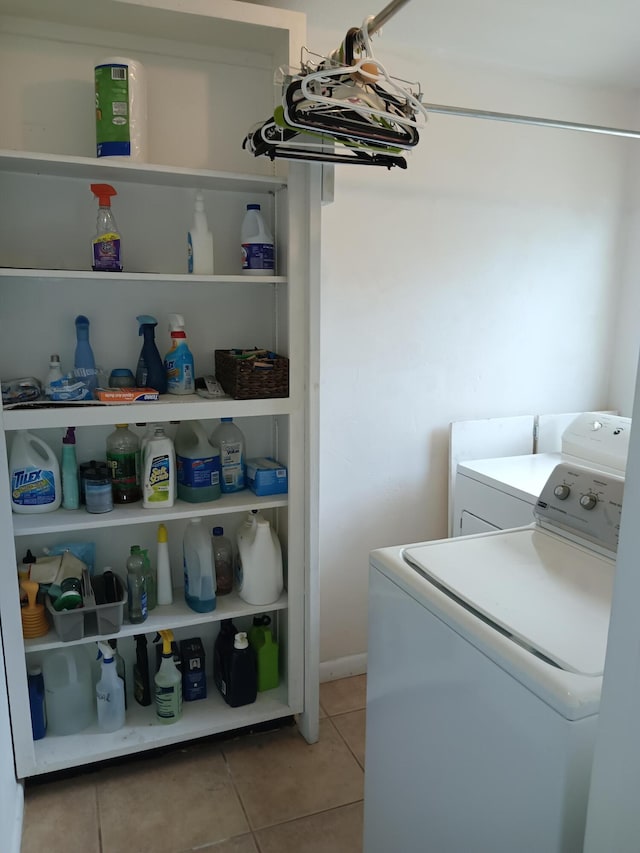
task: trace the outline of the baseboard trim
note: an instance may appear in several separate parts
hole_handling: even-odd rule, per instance
[[[321,661],[319,667],[319,674],[321,683],[340,679],[356,675],[365,674],[367,670],[367,653],[348,656],[328,661]]]

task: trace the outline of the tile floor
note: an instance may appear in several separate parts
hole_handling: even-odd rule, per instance
[[[308,745],[293,727],[226,740],[215,740],[183,745],[169,752],[144,754],[134,760],[83,771],[74,776],[27,783],[25,794],[25,816],[21,853],[145,853],[187,853],[194,850],[216,853],[359,853],[362,849],[363,785],[366,675],[321,684],[320,738],[318,744]]]

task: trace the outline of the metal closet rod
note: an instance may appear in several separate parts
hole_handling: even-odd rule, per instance
[[[465,117],[511,122],[515,123],[588,132],[621,137],[640,138],[640,130],[634,130],[581,123],[515,114],[465,108],[446,105],[425,103],[424,106],[428,112]]]
[[[511,122],[521,124],[572,130],[615,136],[633,138],[640,138],[640,131],[559,120],[501,112],[480,110],[446,105],[425,103],[425,107],[428,112],[465,117]],[[392,0],[379,13],[369,20],[367,27],[368,35],[373,35],[404,6],[411,0]]]

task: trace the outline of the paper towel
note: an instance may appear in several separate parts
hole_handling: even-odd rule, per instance
[[[110,57],[95,65],[96,134],[97,157],[124,158],[139,162],[147,162],[147,97],[146,74],[143,66],[139,61],[124,57]]]

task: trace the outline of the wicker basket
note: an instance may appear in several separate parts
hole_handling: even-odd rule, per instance
[[[231,350],[215,350],[215,376],[226,393],[235,399],[279,398],[289,396],[289,359],[266,350],[249,350],[233,349]]]

